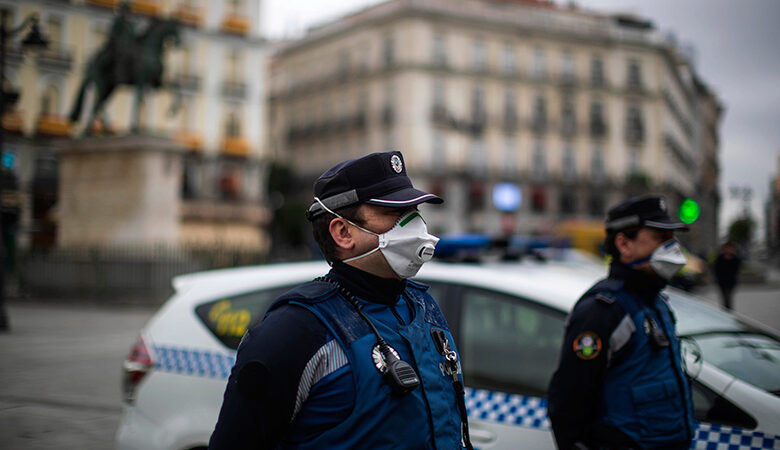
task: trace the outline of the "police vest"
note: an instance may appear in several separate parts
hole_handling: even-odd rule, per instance
[[[634,330],[618,361],[612,361],[604,380],[600,421],[609,426],[619,429],[643,448],[663,448],[675,444],[682,445],[689,444],[693,437],[694,418],[689,381],[682,367],[679,341],[676,337],[673,317],[668,305],[660,294],[649,304],[622,290],[622,282],[608,278],[595,286],[590,293],[602,292],[614,297],[632,321]],[[653,320],[668,339],[670,345],[654,349],[649,335]]]
[[[346,420],[309,441],[295,445],[299,449],[347,449],[358,448],[461,449],[461,423],[451,376],[444,372],[445,360],[436,347],[432,333],[436,329],[444,330],[454,350],[454,341],[439,307],[427,292],[428,287],[408,280],[404,295],[414,306],[413,320],[409,324],[390,327],[377,320],[372,321],[387,344],[396,350],[402,360],[410,364],[416,370],[421,382],[417,389],[402,395],[395,394],[373,361],[372,354],[377,338],[350,302],[341,296],[333,284],[323,281],[313,281],[300,286],[285,294],[273,305],[272,309],[283,303],[298,305],[314,313],[336,339],[348,358],[356,392],[353,410]]]

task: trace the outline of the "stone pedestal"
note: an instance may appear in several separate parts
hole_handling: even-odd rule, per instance
[[[177,245],[179,241],[180,196],[183,148],[170,139],[146,135],[130,135],[121,137],[99,138],[84,138],[65,142],[59,152],[60,175],[59,180],[58,247],[120,245],[144,246],[157,245]]]

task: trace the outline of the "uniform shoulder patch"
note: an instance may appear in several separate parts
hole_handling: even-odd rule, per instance
[[[602,342],[599,336],[595,333],[591,331],[586,331],[577,335],[573,343],[573,350],[579,359],[588,360],[596,358],[602,349]]]

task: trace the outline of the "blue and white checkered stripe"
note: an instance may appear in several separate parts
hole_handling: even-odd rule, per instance
[[[156,368],[161,371],[204,377],[219,378],[227,378],[235,362],[235,355],[192,349],[161,346],[154,346],[153,349],[155,353],[156,361]]]
[[[550,423],[547,414],[547,400],[542,398],[504,393],[479,389],[466,388],[466,403],[469,418],[510,425],[514,425],[543,430],[551,430]],[[780,436],[767,435],[763,432],[746,430],[731,427],[701,423],[697,427],[694,441],[691,448],[699,450],[757,450],[780,449]]]
[[[522,426],[535,429],[550,430],[550,423],[547,417],[547,400],[542,398],[505,393],[480,389],[465,388],[465,399],[469,418],[482,420],[505,424]]]
[[[702,423],[698,427],[696,433],[695,441],[692,447],[698,450],[749,450],[780,449],[780,436],[767,435],[763,432],[710,424]]]
[[[551,427],[547,413],[547,400],[543,398],[506,393],[481,389],[465,388],[466,404],[469,418],[479,420],[549,431]],[[195,376],[227,379],[235,362],[235,355],[231,354],[163,346],[153,346],[157,370]],[[702,423],[697,425],[696,436],[692,448],[699,450],[759,450],[780,449],[780,437],[743,429]]]

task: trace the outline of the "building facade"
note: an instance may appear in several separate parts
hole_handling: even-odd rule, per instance
[[[143,33],[153,18],[173,18],[179,23],[180,45],[168,45],[165,55],[164,89],[146,92],[140,107],[140,129],[142,134],[169,137],[188,149],[183,162],[182,182],[179,203],[179,226],[176,241],[164,244],[241,246],[255,249],[267,247],[267,238],[263,228],[268,220],[263,189],[266,169],[262,153],[265,139],[264,120],[264,79],[261,70],[267,45],[260,31],[260,0],[136,0],[127,2],[131,11],[129,19],[138,34]],[[20,36],[9,46],[6,61],[6,89],[19,92],[19,100],[8,108],[3,121],[5,136],[4,161],[13,161],[23,199],[20,245],[47,247],[56,243],[57,206],[57,149],[64,139],[70,139],[84,131],[109,138],[130,132],[134,93],[130,87],[120,87],[108,103],[103,120],[87,124],[85,111],[80,120],[72,124],[68,118],[89,60],[108,38],[120,2],[116,0],[27,1],[0,1],[0,7],[10,13],[10,23],[17,24],[32,13],[38,15],[42,31],[51,41],[47,50],[38,54],[23,54],[19,48]]]
[[[444,206],[426,211],[430,227],[437,233],[484,232],[492,233],[551,234],[562,223],[594,223],[602,220],[607,207],[629,194],[652,191],[667,194],[675,208],[685,197],[701,201],[701,173],[708,173],[707,189],[717,192],[717,130],[720,112],[718,100],[697,76],[689,60],[648,22],[631,16],[614,16],[533,0],[391,0],[311,30],[302,39],[278,45],[269,64],[269,156],[291,165],[306,180],[341,159],[389,149],[403,150],[416,184],[446,198]],[[497,208],[492,198],[495,185],[509,183],[519,189],[521,201]]]

